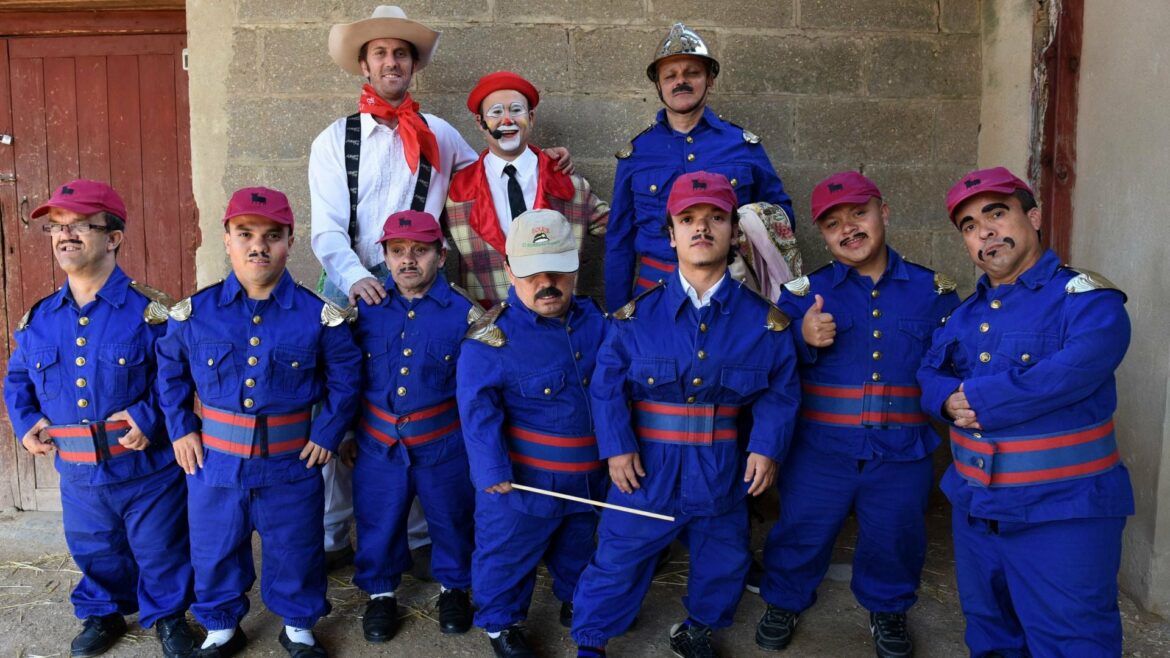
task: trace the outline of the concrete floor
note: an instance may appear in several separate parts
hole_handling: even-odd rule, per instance
[[[69,641],[80,628],[67,598],[79,575],[66,552],[58,513],[0,513],[0,657],[68,656]],[[435,622],[438,585],[407,579],[399,592],[402,613],[408,615],[398,636],[390,643],[374,646],[362,640],[360,617],[366,597],[351,584],[352,567],[333,574],[328,592],[335,610],[317,626],[317,635],[334,656],[402,655],[411,657],[492,656],[486,635],[475,629],[463,636],[441,636]],[[818,656],[840,658],[873,656],[866,612],[854,600],[848,586],[853,530],[847,526],[840,537],[831,573],[821,587],[817,604],[802,616],[796,638],[784,655],[793,657]],[[949,508],[937,499],[930,512],[930,547],[918,604],[911,612],[910,625],[919,656],[964,656],[963,623],[957,599],[948,527]],[[678,545],[676,560],[657,578],[634,629],[609,643],[609,655],[632,657],[670,656],[667,629],[684,615],[680,597],[685,593],[686,559]],[[530,639],[540,657],[573,657],[576,652],[567,632],[556,621],[559,604],[550,592],[548,576],[542,570],[526,627]],[[1124,596],[1120,604],[1126,627],[1125,656],[1170,656],[1170,623],[1139,610]],[[766,606],[759,597],[745,593],[733,627],[716,633],[715,646],[725,658],[769,655],[754,646],[754,626]],[[285,656],[276,640],[281,621],[266,611],[254,587],[252,611],[242,624],[250,642],[243,656]],[[130,632],[107,655],[117,657],[158,656],[158,646],[152,633],[132,623]],[[754,546],[761,547],[768,526],[754,523]],[[774,500],[765,502],[765,514],[774,519]]]

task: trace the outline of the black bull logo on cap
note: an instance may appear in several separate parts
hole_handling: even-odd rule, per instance
[[[834,193],[842,191],[845,187],[841,184],[829,184],[828,187],[829,192]]]
[[[260,194],[253,192],[251,195],[251,202],[254,204],[266,205],[267,201],[266,197]]]
[[[408,227],[412,226],[412,220],[405,218],[399,218],[398,223],[399,227]]]
[[[61,188],[61,194],[66,195],[71,195],[75,193],[74,189],[69,187],[66,185]]]
[[[971,179],[964,182],[965,186],[969,189],[978,185],[982,183],[981,179]]]
[[[703,189],[704,191],[708,187],[706,183],[700,180],[696,179],[692,181],[692,189],[698,190]]]

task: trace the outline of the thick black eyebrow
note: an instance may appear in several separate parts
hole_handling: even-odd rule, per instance
[[[1002,202],[993,202],[986,205],[981,209],[981,213],[986,214],[994,210],[998,209],[1009,210],[1008,205]]]

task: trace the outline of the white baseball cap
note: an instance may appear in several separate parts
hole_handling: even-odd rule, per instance
[[[513,220],[508,233],[505,252],[513,275],[522,278],[543,272],[569,273],[579,270],[578,246],[569,222],[561,213],[550,209],[534,209],[521,214]]]

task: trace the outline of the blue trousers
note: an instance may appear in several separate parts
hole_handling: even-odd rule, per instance
[[[956,570],[960,600],[967,626],[965,640],[973,657],[992,655],[1078,658],[1120,656],[1122,649],[1122,629],[1118,604],[1117,574],[1119,569],[1124,518],[1092,518],[1033,523],[979,520],[956,509],[952,516]]]
[[[591,510],[550,518],[536,516],[513,509],[504,498],[510,494],[488,494],[477,490],[475,517],[475,548],[472,564],[472,593],[477,609],[474,622],[488,632],[496,632],[526,619],[535,584],[537,567],[542,558],[553,579],[553,594],[563,602],[571,601],[580,576],[594,551],[594,536],[597,526],[597,514]]]
[[[860,604],[870,611],[905,613],[915,602],[926,550],[925,515],[933,479],[933,466],[931,457],[909,462],[862,461],[846,456],[825,453],[797,442],[793,447],[779,477],[780,514],[767,539],[764,556],[766,576],[761,585],[761,596],[770,604],[796,613],[805,610],[815,602],[817,589],[829,568],[835,539],[850,512],[856,512],[859,528],[853,562],[851,589]]]
[[[83,575],[70,597],[78,619],[115,613],[126,615],[139,611],[139,623],[148,629],[158,619],[185,612],[192,600],[192,576],[186,520],[187,499],[182,471],[176,467],[168,467],[144,477],[108,485],[88,486],[61,480],[61,492],[65,537],[70,553]]]
[[[400,585],[402,573],[412,568],[412,561],[408,544],[407,521],[413,500],[418,497],[429,528],[433,547],[431,569],[436,580],[446,588],[465,590],[471,586],[471,558],[473,549],[475,492],[471,483],[466,455],[461,450],[453,457],[435,464],[419,465],[391,462],[381,455],[365,450],[363,441],[359,439],[359,454],[353,470],[354,507],[357,530],[356,570],[353,582],[369,594],[393,591]],[[405,446],[398,444],[393,449],[405,451]]]
[[[598,530],[598,549],[582,576],[574,596],[574,620],[571,637],[579,645],[604,647],[608,640],[625,632],[633,621],[650,586],[659,553],[677,539],[686,544],[690,553],[690,572],[684,604],[691,619],[713,628],[730,627],[743,590],[750,561],[750,533],[746,500],[740,500],[730,511],[717,516],[683,516],[670,523],[605,509]]]
[[[295,481],[254,488],[212,487],[193,477],[188,477],[191,560],[194,567],[196,600],[191,609],[196,619],[208,630],[234,629],[249,610],[248,593],[256,579],[252,546],[253,530],[260,535],[262,546],[261,594],[264,603],[288,625],[309,629],[331,609],[326,597],[327,584],[323,544],[323,485],[319,473],[313,472],[310,477]]]

